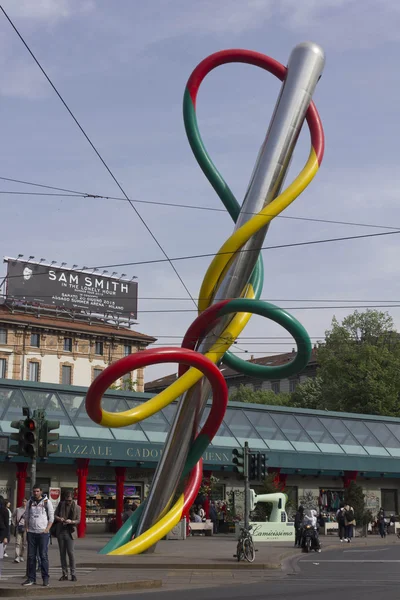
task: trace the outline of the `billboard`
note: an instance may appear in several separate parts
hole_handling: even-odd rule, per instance
[[[6,258],[7,266],[7,298],[34,305],[58,307],[64,307],[78,311],[82,310],[95,314],[109,314],[123,316],[127,318],[137,319],[137,302],[138,284],[135,282],[99,274],[91,270],[76,270],[28,261]]]

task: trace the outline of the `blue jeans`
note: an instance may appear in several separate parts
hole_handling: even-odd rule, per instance
[[[35,582],[36,580],[36,556],[39,554],[42,577],[44,581],[49,579],[49,569],[48,552],[49,534],[27,532],[28,554],[28,569],[27,576],[29,580]]]
[[[345,538],[350,539],[353,537],[353,525],[346,525],[345,528]]]
[[[37,571],[41,571],[41,562],[39,548],[37,548],[37,556],[36,554],[37,562]],[[51,538],[51,537],[49,534],[47,546],[47,551],[50,544]]]

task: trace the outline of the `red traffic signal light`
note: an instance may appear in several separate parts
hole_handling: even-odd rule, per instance
[[[23,456],[34,458],[37,453],[37,431],[36,433],[37,425],[35,419],[27,418],[23,424]]]

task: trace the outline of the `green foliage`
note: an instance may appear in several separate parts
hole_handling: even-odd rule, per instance
[[[250,388],[244,385],[240,385],[239,389],[232,393],[230,397],[231,401],[247,403],[252,403],[270,405],[290,406],[291,394],[279,393],[281,394],[276,394],[270,390],[258,390],[254,391]]]
[[[319,348],[317,356],[319,365],[318,375],[321,381],[321,407],[330,410],[394,416],[400,416],[399,392],[400,388],[400,337],[394,329],[392,318],[387,314],[377,311],[369,310],[363,313],[356,312],[344,319],[341,325],[333,318],[331,330],[326,332],[326,343]]]
[[[322,390],[322,379],[318,376],[314,378],[309,378],[303,383],[298,385],[291,398],[291,406],[295,408],[314,409],[320,409],[323,407]]]
[[[118,385],[116,384],[112,384],[109,389],[120,391],[136,391],[136,387],[137,381],[127,380],[122,382],[122,383]]]
[[[365,524],[365,519],[369,517],[368,512],[365,508],[365,495],[362,486],[352,481],[349,486],[345,491],[344,498],[345,503],[353,507],[355,516],[356,524],[359,525]]]
[[[347,317],[340,324],[334,317],[331,329],[326,332],[326,342],[317,349],[318,372],[317,377],[308,379],[297,387],[293,394],[275,394],[271,391],[254,391],[243,385],[229,398],[239,402],[322,410],[371,414],[400,417],[400,336],[394,328],[392,317],[386,313],[373,310],[368,310],[362,313],[356,311]]]

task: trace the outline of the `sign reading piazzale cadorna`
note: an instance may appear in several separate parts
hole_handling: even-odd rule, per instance
[[[59,444],[59,452],[53,455],[54,457],[75,458],[87,458],[111,460],[130,461],[134,460],[146,462],[156,462],[160,459],[163,449],[163,445],[150,445],[140,444],[134,445],[130,442],[110,441],[102,442],[89,440],[84,443],[77,443],[76,439],[72,438],[64,438]],[[225,449],[212,448],[206,451],[203,457],[206,464],[218,464],[229,465],[231,461],[231,453]]]
[[[137,303],[138,283],[132,281],[103,275],[92,270],[74,270],[40,263],[9,258],[4,258],[8,265],[7,272],[7,298],[12,299],[16,302],[42,306],[54,306],[71,308],[75,310],[84,310],[96,314],[118,314],[133,318],[137,318]]]

